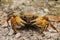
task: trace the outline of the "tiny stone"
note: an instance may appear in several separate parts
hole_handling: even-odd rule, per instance
[[[12,35],[14,32],[11,28],[10,31],[8,34],[8,35]]]
[[[18,33],[15,35],[15,38],[19,38],[21,35],[22,34]]]
[[[7,35],[9,31],[8,32],[8,28],[4,28],[6,29],[2,29],[1,33],[2,31],[2,35]]]

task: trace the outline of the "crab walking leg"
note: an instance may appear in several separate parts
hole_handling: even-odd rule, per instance
[[[7,19],[7,23],[10,28],[9,21],[9,19],[10,21],[12,17],[10,17]]]
[[[16,28],[17,23],[15,19],[16,18],[12,18],[11,20],[11,24],[12,28],[14,31],[14,33],[17,33],[18,31]]]
[[[42,28],[39,30],[39,32],[41,35],[43,32],[46,28],[46,26],[45,26],[35,25]]]
[[[46,31],[50,31],[47,29],[49,25],[46,25],[45,30]]]
[[[9,21],[9,20],[7,20],[7,24],[10,28]]]
[[[49,22],[50,26],[51,27],[55,30],[57,31],[55,32],[60,32],[50,23]]]
[[[45,27],[41,27],[41,29],[39,33],[41,34],[41,32],[42,34],[45,29]]]
[[[19,32],[17,31],[15,25],[16,27],[16,23],[15,18],[11,17],[10,16],[7,20],[8,25],[10,28],[12,26],[13,31],[14,29],[14,33],[15,33]],[[11,26],[9,24],[9,19],[11,22]]]
[[[12,28],[14,31],[14,33],[18,33],[19,32],[16,28],[16,25],[12,24]]]

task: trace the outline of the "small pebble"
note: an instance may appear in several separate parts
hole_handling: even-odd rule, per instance
[[[19,38],[21,35],[22,34],[18,33],[15,35],[15,38]]]
[[[11,28],[8,34],[9,35],[13,35],[14,32]]]

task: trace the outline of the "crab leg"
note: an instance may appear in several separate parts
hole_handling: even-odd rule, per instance
[[[50,27],[51,27],[55,30],[57,31],[55,32],[60,32],[53,26],[50,22]]]
[[[10,28],[9,21],[11,18],[12,17],[10,17],[7,19],[7,23]]]
[[[15,24],[12,24],[12,28],[14,31],[14,33],[18,33],[18,29],[17,31],[16,26]],[[12,23],[12,22],[11,21],[11,23]]]
[[[40,31],[40,33],[44,33],[43,32],[45,29],[45,27],[42,27]]]

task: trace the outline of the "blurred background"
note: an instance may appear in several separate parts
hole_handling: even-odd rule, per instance
[[[24,12],[21,14],[28,12],[32,12],[33,14],[37,13],[38,14],[47,14],[52,15],[50,14],[59,16],[60,15],[59,10],[60,12],[60,0],[23,0],[25,1],[21,0],[0,0],[0,10],[3,10],[4,11],[12,9],[13,10],[16,12],[20,11],[19,12],[19,13]],[[27,10],[27,11],[26,12],[26,10]],[[52,13],[52,11],[53,11],[53,12]]]

